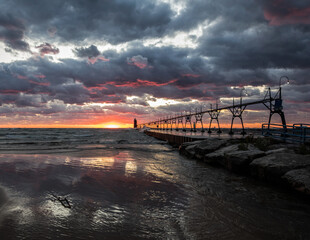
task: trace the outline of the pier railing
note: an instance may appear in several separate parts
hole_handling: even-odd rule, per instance
[[[304,144],[310,142],[310,124],[306,124],[298,123],[300,124],[286,125],[284,129],[281,124],[262,124],[262,135],[271,137],[283,140],[287,142],[295,142]]]

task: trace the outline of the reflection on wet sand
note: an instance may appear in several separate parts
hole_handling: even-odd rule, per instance
[[[10,194],[10,201],[6,206],[7,212],[1,212],[3,226],[13,215],[17,228],[21,224],[26,228],[39,223],[34,220],[45,218],[46,228],[60,227],[64,221],[71,222],[72,226],[79,220],[82,228],[87,221],[91,231],[103,231],[101,227],[106,227],[105,231],[116,233],[121,226],[127,226],[124,230],[130,232],[132,227],[126,225],[134,225],[141,216],[140,204],[147,201],[151,203],[158,202],[154,189],[161,188],[157,183],[166,182],[148,172],[144,172],[145,167],[148,163],[141,161],[138,165],[130,152],[119,152],[113,156],[105,157],[81,157],[50,155],[17,155],[6,154],[0,155],[0,159],[6,159],[0,163],[0,180],[10,192],[14,190],[15,194]],[[51,200],[51,192],[62,196],[66,195],[72,204],[72,209],[66,209],[59,202]],[[160,199],[165,199],[165,190],[161,190]],[[76,230],[69,228],[74,236]],[[141,234],[138,230],[133,236]],[[137,221],[130,221],[133,216]],[[175,190],[174,185],[168,189]]]
[[[137,151],[121,149],[89,150],[62,155],[50,154],[0,154],[0,235],[11,239],[22,238],[40,239],[45,238],[77,237],[87,239],[92,238],[109,239],[113,238],[120,239],[242,239],[308,239],[310,235],[307,229],[310,225],[310,206],[302,200],[270,188],[255,185],[251,180],[183,158],[173,151],[166,151],[168,146],[161,146],[164,151],[160,152],[150,151]],[[59,201],[53,201],[53,195],[65,197],[70,201],[72,208],[64,208]]]
[[[87,158],[82,158],[80,159],[81,165],[85,166],[86,167],[103,168],[107,167],[111,167],[113,166],[115,161],[114,157],[91,157]]]

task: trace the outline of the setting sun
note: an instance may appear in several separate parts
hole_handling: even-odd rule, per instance
[[[116,128],[131,128],[132,126],[132,124],[130,123],[113,122],[112,122],[106,122],[108,123],[103,123],[99,125],[96,126],[102,128],[107,128],[111,129]]]
[[[105,125],[104,128],[120,128],[120,125],[112,124],[107,124],[109,125]]]

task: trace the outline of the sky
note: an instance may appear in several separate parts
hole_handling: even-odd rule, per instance
[[[310,0],[142,0],[66,0],[0,0],[0,127],[132,127],[134,117],[141,123],[155,120],[162,117],[200,108],[207,109],[217,102],[221,106],[231,105],[233,98],[238,102],[241,93],[244,102],[263,98],[268,87],[276,92],[281,76],[287,76],[290,82],[281,81],[284,101],[284,110],[288,123],[310,123]],[[268,120],[269,112],[262,104],[245,109],[244,118],[246,126],[256,126]],[[220,119],[222,126],[229,125],[232,115],[228,112],[221,112]],[[274,122],[280,121],[276,116]],[[205,115],[205,122],[209,121]]]

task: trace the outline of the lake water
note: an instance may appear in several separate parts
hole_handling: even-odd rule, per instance
[[[216,168],[180,156],[177,150],[166,144],[133,129],[116,130],[96,129],[0,129],[0,239],[161,239],[310,239],[310,205],[307,200],[287,193],[281,190],[242,176],[238,176],[223,169]],[[67,198],[72,208],[65,208],[57,198]]]

